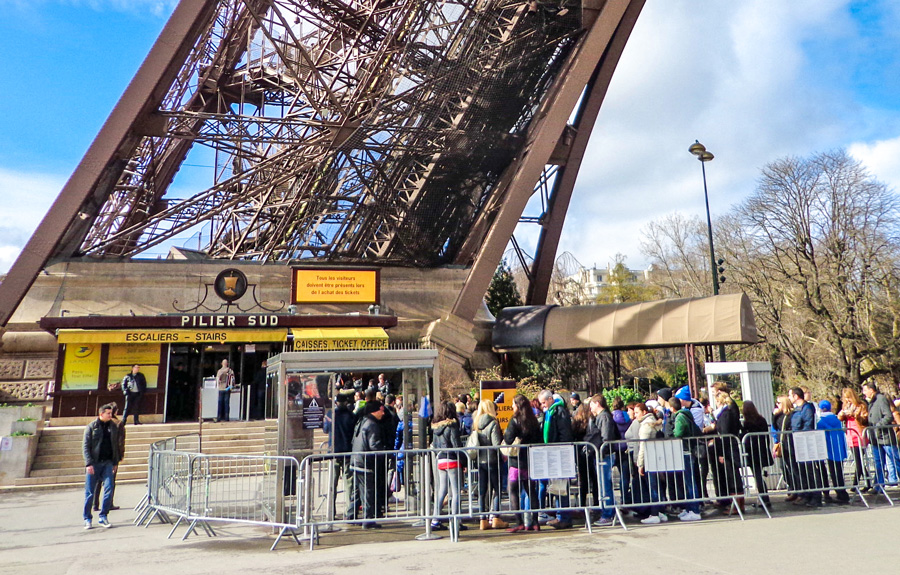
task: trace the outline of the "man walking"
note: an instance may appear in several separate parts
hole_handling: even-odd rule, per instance
[[[140,366],[136,364],[132,366],[132,372],[126,375],[123,379],[121,387],[125,396],[125,405],[123,415],[123,422],[127,422],[129,414],[133,414],[134,424],[139,426],[140,405],[143,394],[146,392],[147,384],[145,376],[140,371]]]
[[[220,368],[217,373],[216,378],[218,393],[218,404],[217,421],[224,422],[229,421],[231,392],[235,383],[235,375],[233,370],[229,367],[229,363],[227,359],[223,359]]]
[[[86,426],[83,438],[83,453],[86,471],[83,516],[85,529],[92,529],[92,507],[95,489],[99,489],[102,482],[103,496],[98,523],[105,528],[111,527],[107,517],[111,504],[117,467],[122,458],[119,439],[119,428],[112,420],[113,404],[105,404],[99,408],[98,418]]]

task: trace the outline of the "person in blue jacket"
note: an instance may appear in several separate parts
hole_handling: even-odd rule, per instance
[[[849,503],[849,495],[844,487],[843,462],[847,457],[847,448],[845,436],[840,420],[832,411],[832,404],[827,400],[823,400],[818,403],[821,415],[815,427],[820,430],[826,430],[826,442],[828,458],[826,464],[836,496],[836,504],[845,505]],[[833,502],[826,488],[824,498],[827,503]]]
[[[794,488],[805,492],[798,495],[802,498],[793,504],[797,505],[802,501],[809,507],[822,507],[822,494],[821,489],[822,477],[815,462],[802,461],[796,463],[794,476],[798,484]],[[789,389],[789,397],[794,409],[791,416],[791,429],[794,435],[799,432],[816,430],[816,413],[814,405],[805,401],[803,389],[797,387]]]

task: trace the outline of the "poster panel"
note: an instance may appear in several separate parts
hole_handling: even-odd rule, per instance
[[[158,387],[158,365],[140,365],[140,372],[144,374],[147,382],[147,388],[152,389]],[[110,365],[108,368],[108,382],[116,381],[121,382],[125,375],[131,372],[131,365]]]
[[[158,365],[160,362],[161,345],[157,344],[114,343],[109,345],[108,365],[126,365],[130,366],[136,364],[141,366],[148,365]]]
[[[101,360],[101,350],[102,344],[66,344],[61,385],[62,390],[86,390],[97,389],[99,380]]]

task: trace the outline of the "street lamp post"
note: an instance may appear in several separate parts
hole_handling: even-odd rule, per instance
[[[695,143],[689,147],[689,151],[701,162],[703,181],[706,212],[711,268],[713,288],[714,295],[719,295],[719,271],[714,249],[713,234],[712,229],[705,169],[705,163],[714,159],[714,155],[705,148],[706,147],[695,139]],[[721,343],[718,347],[719,353],[719,360],[723,362],[726,361],[724,345]]]

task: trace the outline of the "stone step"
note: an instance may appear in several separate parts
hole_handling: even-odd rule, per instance
[[[235,440],[237,441],[203,443],[203,453],[212,455],[227,454],[262,454],[265,450],[265,440]],[[73,468],[82,466],[83,456],[79,453],[68,452],[60,454],[51,454],[41,453],[36,457],[32,467],[32,471],[47,469]],[[124,459],[124,463],[141,463],[146,466],[149,455],[148,449],[127,451]]]
[[[233,432],[216,434],[203,434],[202,439],[204,444],[208,443],[266,439],[267,433],[261,430],[256,432],[247,432],[237,433]],[[44,441],[42,437],[39,443],[39,451],[45,451],[49,453],[59,453],[72,450],[80,450],[82,445],[83,437],[64,440]],[[126,435],[126,449],[142,447],[146,449],[153,443],[167,439],[167,437],[147,438],[133,438]]]

